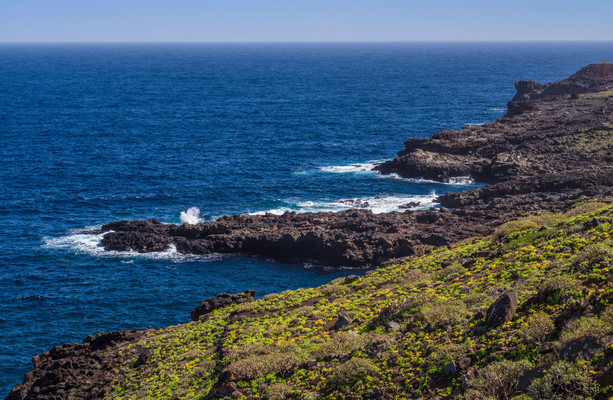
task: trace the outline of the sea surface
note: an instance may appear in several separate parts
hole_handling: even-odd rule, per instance
[[[220,293],[256,289],[258,296],[294,288],[315,286],[356,271],[326,269],[309,265],[280,263],[256,257],[222,256],[190,257],[170,251],[148,255],[105,253],[99,246],[99,237],[80,232],[115,220],[155,218],[167,223],[204,220],[237,213],[332,211],[366,204],[375,212],[390,212],[413,200],[431,208],[435,195],[479,186],[463,179],[445,184],[380,176],[371,170],[374,163],[394,157],[409,137],[426,138],[438,130],[482,123],[501,117],[514,93],[514,82],[525,78],[547,83],[564,78],[588,63],[613,60],[613,43],[446,43],[389,44],[94,44],[0,45],[0,338],[0,398],[6,395],[31,367],[31,357],[58,344],[79,341],[93,332],[163,326],[188,322],[190,311],[204,298]]]

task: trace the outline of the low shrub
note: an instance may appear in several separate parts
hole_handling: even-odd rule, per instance
[[[607,203],[597,202],[590,202],[582,204],[576,206],[565,213],[565,216],[570,217],[577,216],[583,214],[589,214],[604,208],[607,207]]]
[[[581,289],[582,285],[578,280],[571,275],[557,275],[548,278],[541,283],[538,288],[539,290],[538,296],[541,301],[546,301],[551,304],[557,304],[567,299],[572,291]]]
[[[271,373],[277,374],[281,376],[285,376],[291,373],[293,369],[305,361],[305,356],[299,353],[289,352],[282,353],[280,352],[275,352],[270,354],[258,355],[242,359],[232,362],[228,368],[242,380],[262,378]]]
[[[517,361],[504,360],[487,365],[478,372],[477,376],[469,381],[469,385],[472,390],[472,395],[466,396],[475,399],[481,399],[490,398],[500,400],[507,400],[516,392],[520,376],[526,371],[532,368],[532,364],[527,360]]]
[[[509,221],[497,227],[493,233],[494,239],[501,240],[506,237],[513,233],[535,228],[539,225],[533,221]]]
[[[571,325],[568,330],[561,333],[560,342],[563,344],[587,335],[600,335],[609,333],[611,330],[611,324],[604,321],[601,318],[595,317],[588,318],[582,317]]]
[[[373,320],[371,324],[374,327],[382,325],[393,319],[401,319],[409,317],[413,313],[419,310],[422,305],[423,305],[424,301],[423,297],[413,296],[408,296],[392,302],[384,306]]]
[[[276,383],[266,388],[267,399],[272,400],[281,400],[288,399],[293,392],[295,391],[294,387],[288,384],[284,383]]]
[[[537,312],[536,314],[532,315],[520,329],[522,335],[529,343],[538,345],[545,341],[548,335],[549,335],[555,330],[555,325],[551,317],[546,312]]]
[[[533,381],[528,388],[528,394],[535,400],[580,400],[592,398],[598,393],[599,386],[585,369],[577,365],[564,361],[559,361],[550,367],[542,378],[538,378]]]
[[[579,265],[585,262],[589,262],[602,261],[607,258],[613,258],[613,248],[603,243],[595,243],[587,246],[578,253],[572,260],[573,265]]]
[[[436,302],[429,307],[423,310],[424,316],[429,323],[442,327],[453,326],[466,322],[470,313],[467,308],[465,303],[461,301],[452,300],[450,301]]]
[[[373,363],[370,360],[362,358],[355,357],[346,362],[336,365],[332,370],[331,376],[328,380],[328,384],[337,388],[342,388],[361,381],[367,377],[377,380],[380,369]]]
[[[465,273],[466,269],[461,265],[457,263],[453,263],[448,266],[444,268],[436,273],[436,279],[444,281],[452,279],[461,275]]]

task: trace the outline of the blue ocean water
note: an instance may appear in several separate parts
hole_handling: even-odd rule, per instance
[[[346,208],[352,200],[366,201],[375,212],[391,211],[415,198],[428,208],[434,195],[475,186],[471,184],[442,185],[424,181],[383,178],[369,170],[373,162],[392,158],[408,137],[427,137],[439,130],[486,122],[503,115],[517,80],[526,79],[548,82],[562,79],[588,63],[613,60],[613,43],[494,43],[422,44],[191,44],[1,45],[0,52],[0,337],[0,394],[7,394],[29,369],[32,356],[61,343],[81,340],[96,331],[165,326],[189,321],[189,312],[204,298],[217,293],[255,289],[259,296],[288,289],[318,285],[349,272],[285,264],[254,257],[186,257],[170,252],[145,256],[102,253],[95,236],[78,234],[80,230],[115,220],[153,218],[166,222],[180,222],[180,213],[196,206],[203,221],[227,214],[272,211],[326,211]]]

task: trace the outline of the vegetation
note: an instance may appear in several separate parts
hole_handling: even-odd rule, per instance
[[[253,302],[219,309],[197,321],[156,331],[137,344],[130,345],[117,354],[110,399],[162,398],[173,399],[216,398],[263,399],[432,399],[570,399],[605,398],[612,388],[606,385],[607,367],[613,360],[613,348],[601,347],[585,357],[562,361],[559,350],[583,337],[605,338],[613,332],[613,254],[611,232],[613,207],[604,203],[585,203],[564,214],[533,215],[501,226],[489,237],[470,239],[376,271],[348,284],[342,278],[318,288],[282,292]],[[489,329],[485,323],[486,310],[500,295],[510,289],[519,293],[519,304],[513,318],[499,327]],[[339,311],[346,311],[354,322],[338,331],[334,327]],[[145,350],[151,355],[144,364],[135,362]]]

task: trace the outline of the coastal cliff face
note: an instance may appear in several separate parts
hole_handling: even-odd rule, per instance
[[[378,266],[406,256],[418,255],[431,246],[446,245],[467,237],[490,232],[497,225],[524,212],[539,210],[562,210],[587,197],[607,198],[612,195],[613,155],[613,64],[602,63],[589,65],[565,80],[547,85],[530,82],[517,82],[518,93],[509,104],[509,112],[499,120],[480,126],[465,127],[461,131],[443,130],[428,139],[409,139],[397,157],[376,167],[383,174],[395,173],[407,178],[420,177],[441,181],[460,176],[469,176],[477,181],[491,183],[481,189],[440,196],[441,209],[374,215],[366,210],[354,210],[335,213],[315,213],[254,216],[239,215],[193,225],[164,225],[155,220],[115,222],[102,227],[102,232],[107,232],[102,241],[106,250],[149,252],[164,250],[173,245],[179,252],[188,254],[237,253],[265,256],[281,260],[295,260],[350,267]]]
[[[479,189],[440,196],[441,209],[375,215],[362,209],[337,213],[234,216],[195,225],[166,225],[154,220],[105,224],[103,244],[107,250],[159,251],[173,245],[182,253],[245,253],[285,259],[318,260],[329,265],[378,266],[408,256],[413,257],[362,276],[342,278],[319,288],[296,290],[254,301],[223,302],[215,298],[205,302],[206,313],[195,313],[197,321],[162,329],[105,333],[87,338],[83,343],[62,345],[33,358],[33,368],[8,396],[9,400],[41,399],[234,398],[306,399],[333,398],[512,398],[553,398],[568,390],[582,398],[606,398],[613,384],[613,353],[609,346],[613,341],[613,249],[611,239],[613,188],[613,65],[596,63],[557,83],[545,85],[522,81],[505,117],[482,126],[439,132],[429,139],[410,139],[398,157],[377,167],[381,172],[441,180],[465,175],[490,184]]]
[[[467,126],[460,131],[444,130],[427,139],[410,139],[405,142],[405,149],[394,159],[379,165],[375,168],[383,174],[396,173],[404,177],[420,177],[441,181],[458,176],[469,176],[478,181],[490,183],[551,173],[563,173],[610,166],[613,161],[611,134],[613,127],[612,109],[613,105],[613,63],[591,64],[566,79],[546,85],[528,81],[516,82],[517,94],[508,104],[508,113],[499,120],[479,126]]]

